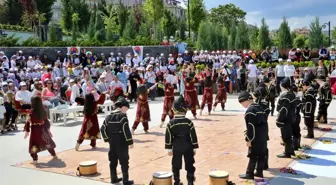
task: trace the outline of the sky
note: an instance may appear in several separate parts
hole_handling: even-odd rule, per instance
[[[312,20],[317,16],[320,18],[320,23],[322,24],[331,21],[331,25],[333,30],[333,26],[336,26],[336,0],[204,0],[207,11],[219,5],[224,5],[230,3],[234,4],[239,7],[247,13],[246,18],[247,23],[250,24],[259,26],[262,18],[265,18],[270,30],[273,30],[278,28],[284,16],[288,19],[289,25],[291,29],[307,27],[308,29]]]

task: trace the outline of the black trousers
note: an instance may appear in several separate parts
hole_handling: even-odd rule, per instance
[[[292,125],[292,134],[294,138],[301,138],[301,134],[300,130],[301,132],[300,128],[301,116],[299,115],[295,115],[297,116],[296,119],[295,123],[293,124]]]
[[[29,104],[22,104],[21,107],[23,109],[31,109],[31,105]]]
[[[196,169],[194,166],[195,161],[194,156],[194,152],[192,148],[191,148],[189,149],[188,149],[184,152],[173,150],[172,166],[172,170],[174,174],[179,173],[180,169],[182,169],[182,157],[184,157],[185,166],[185,170],[186,170],[188,174],[194,174]]]
[[[271,107],[271,115],[273,115],[275,108],[275,98],[271,98],[268,102],[268,103]]]
[[[80,97],[76,97],[75,100],[76,103],[80,105],[84,105],[85,100],[83,99],[85,98]]]
[[[130,101],[134,101],[132,100],[136,101],[137,99],[137,85],[132,85],[131,88],[131,93],[129,97]]]
[[[323,123],[327,123],[327,112],[329,105],[330,104],[325,104],[324,102],[320,102],[319,104],[318,113],[317,120],[319,121],[322,116],[323,120]]]
[[[225,81],[225,84],[226,92],[230,94],[230,81]]]
[[[12,125],[14,122],[15,124],[16,119],[18,115],[18,111],[13,108],[12,105],[7,102],[4,105],[6,110],[5,117],[6,118],[5,125],[6,126],[8,125],[11,120]]]
[[[314,128],[314,117],[313,116],[311,117],[305,117],[304,119],[304,123],[307,127],[308,128]]]
[[[110,142],[110,150],[108,154],[110,163],[110,167],[111,181],[116,180],[117,176],[117,170],[118,160],[122,168],[121,169],[122,173],[128,173],[129,167],[129,152],[128,147],[125,142],[125,146],[117,145],[114,143]]]
[[[281,90],[280,85],[281,81],[286,77],[277,77],[276,86],[277,94],[280,94]]]
[[[285,145],[285,147],[284,154],[288,155],[292,155],[294,154],[294,150],[292,146],[293,141],[292,140],[292,123],[286,123],[280,130],[281,132],[281,136]]]

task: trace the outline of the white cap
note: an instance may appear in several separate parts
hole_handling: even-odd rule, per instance
[[[227,51],[223,51],[224,55],[226,52]]]
[[[281,62],[284,60],[281,58],[279,58],[278,61]]]
[[[22,50],[19,50],[19,53],[23,53]]]
[[[161,57],[165,56],[164,55],[164,53],[161,53]]]
[[[57,80],[61,80],[63,78],[59,77],[54,78]]]
[[[112,56],[115,54],[112,52],[109,54]]]
[[[170,58],[172,55],[173,54],[169,54]]]
[[[23,82],[20,82],[19,86],[26,86],[27,84],[26,83],[22,81]]]
[[[104,56],[104,53],[101,53],[101,56]]]
[[[0,54],[4,54],[4,52],[2,51],[0,51]]]
[[[243,52],[245,55],[247,51],[245,50],[243,50]]]
[[[88,67],[85,67],[84,70],[88,70]]]
[[[187,55],[188,51],[188,50],[186,50],[185,52]]]
[[[148,65],[146,69],[147,70],[149,70],[149,68],[154,67],[152,65]]]
[[[74,83],[76,81],[74,79],[70,79],[69,81],[70,83]]]
[[[70,56],[72,54],[68,53],[67,52],[67,56]]]
[[[8,83],[6,82],[2,82],[2,86],[8,85]]]
[[[137,55],[139,54],[134,54],[135,57],[139,56]]]
[[[249,64],[253,64],[254,62],[254,60],[252,58],[250,61],[249,59]]]
[[[28,59],[32,59],[34,57],[30,56],[29,55]]]
[[[249,50],[248,53],[252,53],[252,50]]]
[[[57,53],[61,53],[61,51],[57,51]]]
[[[292,60],[291,59],[287,59],[287,62],[292,62]]]
[[[149,56],[148,52],[146,55],[147,56]]]

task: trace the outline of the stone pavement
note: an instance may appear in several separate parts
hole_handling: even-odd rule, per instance
[[[0,145],[3,150],[0,151],[0,167],[2,175],[2,182],[6,185],[26,184],[43,185],[47,180],[50,185],[79,184],[87,185],[96,184],[105,184],[98,181],[103,181],[108,182],[108,163],[107,156],[108,146],[102,142],[98,143],[98,149],[93,151],[87,146],[82,146],[80,153],[73,150],[78,133],[80,129],[80,122],[71,123],[66,126],[53,125],[52,130],[57,147],[56,151],[63,162],[57,161],[52,161],[47,152],[41,153],[39,161],[40,165],[36,168],[28,164],[27,160],[31,160],[27,151],[28,141],[23,140],[23,132],[18,132],[0,136]],[[245,171],[247,162],[245,143],[243,139],[243,132],[245,128],[242,115],[244,110],[237,102],[236,97],[230,97],[227,104],[227,112],[216,111],[213,116],[202,116],[200,120],[194,120],[199,139],[200,148],[196,155],[196,164],[197,185],[201,185],[208,184],[208,172],[213,169],[222,170],[226,170],[230,172],[230,179],[236,183],[244,184],[236,175]],[[130,174],[137,184],[146,184],[150,181],[152,173],[156,171],[170,171],[170,161],[171,157],[167,156],[164,146],[164,129],[156,126],[160,124],[160,119],[162,107],[162,101],[150,102],[150,106],[152,113],[151,134],[145,135],[140,129],[134,137],[135,141],[135,148],[130,151]],[[333,184],[335,179],[329,179],[322,174],[293,176],[289,175],[279,174],[279,169],[291,163],[293,160],[283,159],[279,160],[274,156],[283,150],[279,143],[279,131],[275,126],[274,121],[275,117],[270,117],[270,134],[271,140],[269,144],[270,152],[270,163],[271,169],[264,174],[268,178],[274,177],[274,175],[278,174],[271,182],[271,184],[281,185],[285,183],[299,185],[308,182],[324,182],[321,184]],[[97,181],[91,181],[84,178],[73,177],[76,169],[79,162],[90,159],[98,160],[99,175],[89,178]],[[304,161],[299,161],[299,163],[292,163],[294,169],[296,169],[296,164],[304,164],[313,166],[317,162],[313,160],[311,165]],[[135,108],[132,108],[129,113],[130,125],[134,119]],[[303,144],[312,144],[315,140],[303,140]],[[315,136],[321,136],[324,132],[318,131]],[[327,162],[322,168],[327,166],[331,160],[323,162]],[[334,113],[329,113],[331,117],[336,117]],[[308,174],[316,172],[313,168],[312,172],[305,172]],[[37,170],[28,170],[25,168],[34,168]],[[53,173],[47,173],[43,171],[55,172]],[[335,108],[335,102],[331,107]],[[331,147],[324,145],[327,149]],[[192,117],[189,113],[187,117]],[[186,174],[182,172],[182,177]],[[320,175],[325,177],[315,177]],[[99,122],[102,123],[102,117]],[[306,130],[301,132],[305,134]],[[330,177],[335,178],[331,174]]]

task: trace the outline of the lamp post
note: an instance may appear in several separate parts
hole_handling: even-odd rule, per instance
[[[328,22],[323,24],[322,27],[323,28],[325,29],[328,25],[328,34],[329,42],[329,46],[331,46],[331,22],[330,21]]]
[[[190,17],[190,0],[185,0],[186,3],[187,1],[188,11],[188,36],[190,40],[191,38],[191,32]]]

